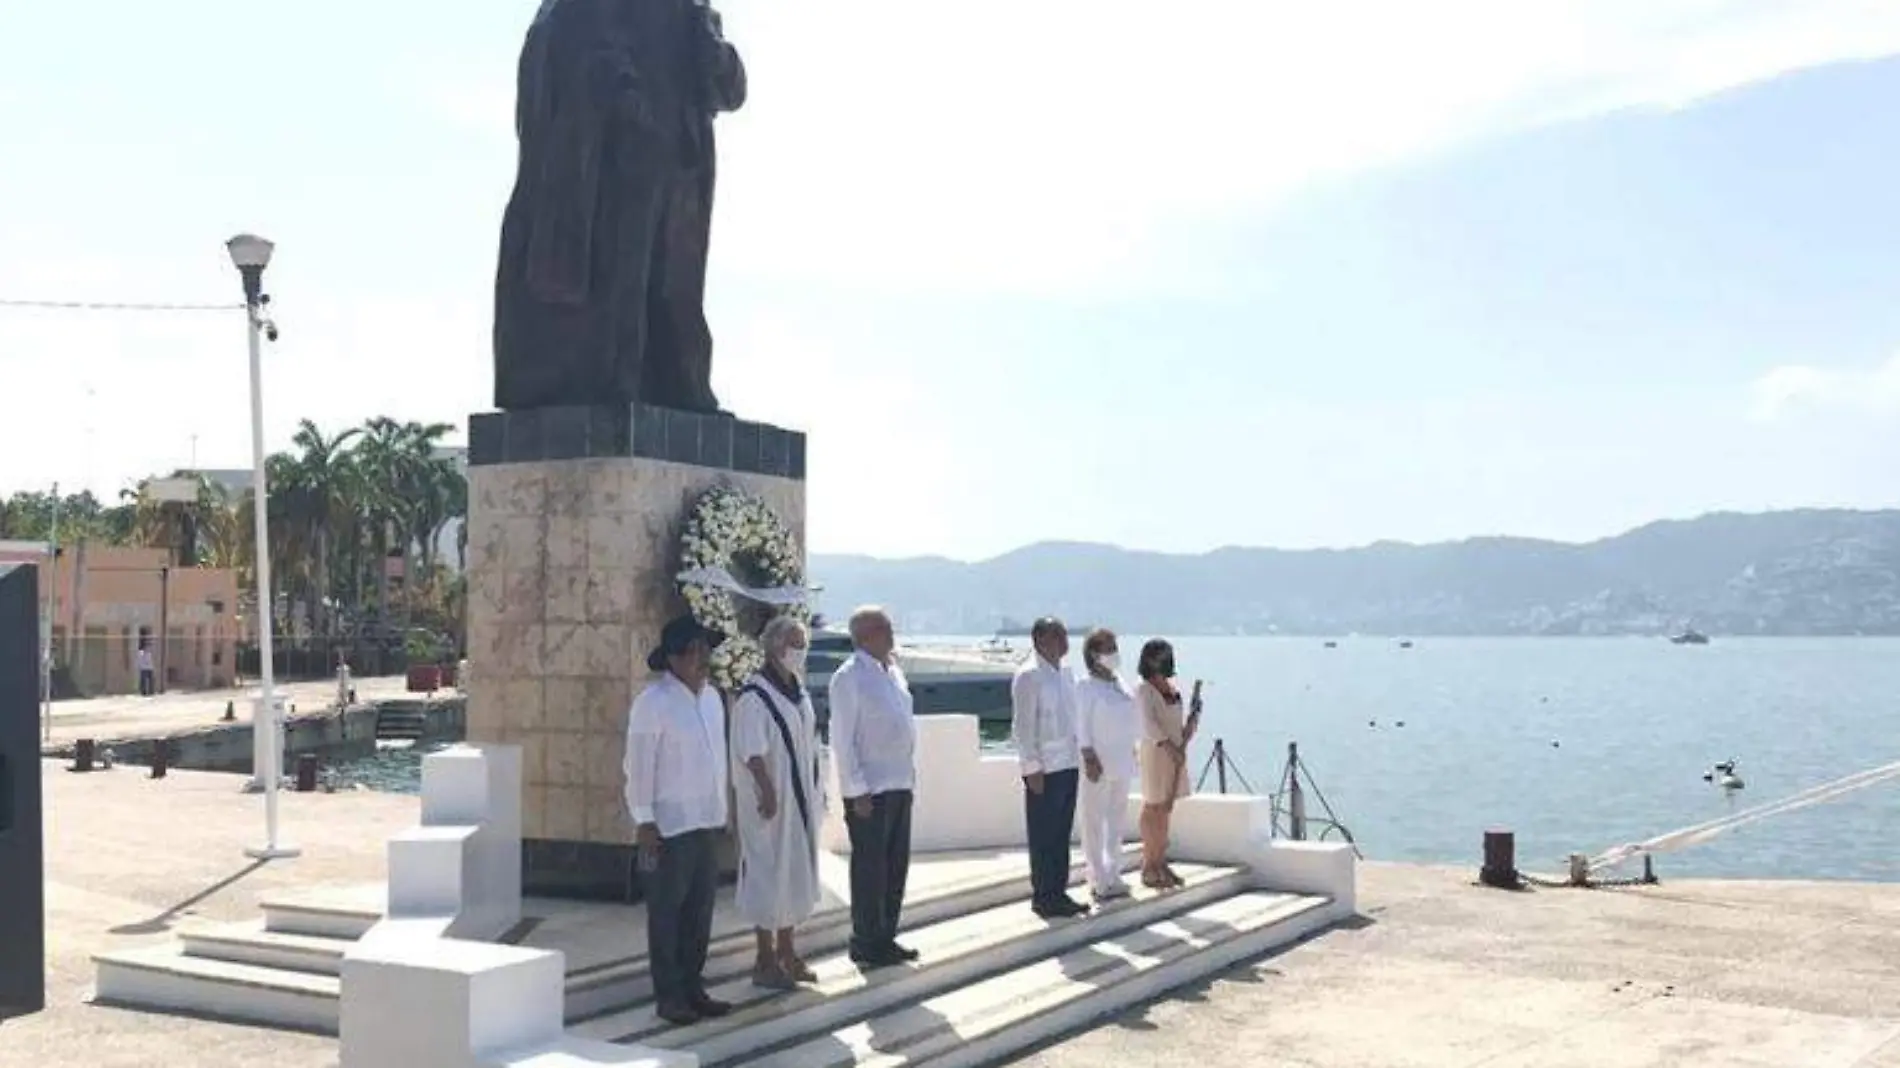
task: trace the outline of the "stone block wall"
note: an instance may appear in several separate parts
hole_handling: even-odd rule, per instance
[[[631,894],[632,829],[624,810],[622,768],[627,710],[647,674],[643,660],[666,620],[685,609],[676,587],[679,536],[692,507],[708,488],[725,483],[764,500],[804,545],[805,507],[803,479],[652,456],[607,456],[471,464],[468,552],[469,740],[518,746],[522,749],[524,888],[527,893],[619,900]]]

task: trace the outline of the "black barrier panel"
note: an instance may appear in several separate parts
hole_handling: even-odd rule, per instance
[[[45,1008],[45,933],[42,804],[39,750],[39,622],[36,567],[0,564],[0,1017],[21,1012],[36,1012]]]

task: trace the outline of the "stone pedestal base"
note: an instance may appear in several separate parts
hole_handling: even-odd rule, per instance
[[[640,406],[635,408],[566,408],[478,415],[471,420],[468,541],[469,739],[522,747],[524,893],[622,901],[636,896],[631,825],[625,813],[623,765],[627,710],[647,675],[643,660],[666,620],[686,609],[676,587],[679,537],[691,509],[708,488],[724,483],[763,500],[804,545],[804,435],[741,420]]]

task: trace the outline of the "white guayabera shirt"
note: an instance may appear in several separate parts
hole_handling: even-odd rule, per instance
[[[697,695],[669,671],[643,689],[630,708],[624,769],[626,806],[634,824],[654,823],[663,838],[699,830],[724,828],[727,823],[728,765],[724,707],[717,688],[707,683]]]
[[[1067,671],[1036,654],[1016,671],[1011,687],[1012,705],[1012,739],[1018,751],[1022,774],[1053,773],[1078,768],[1080,761],[1076,732],[1074,680]]]
[[[913,699],[903,672],[895,663],[886,666],[860,649],[835,671],[828,685],[831,745],[836,759],[842,797],[848,799],[914,788],[916,734]]]

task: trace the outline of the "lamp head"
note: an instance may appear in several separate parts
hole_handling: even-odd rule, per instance
[[[232,260],[240,272],[247,305],[255,316],[258,308],[267,301],[262,289],[262,276],[272,257],[274,246],[269,240],[250,234],[240,234],[227,241],[227,249]]]
[[[269,265],[274,249],[274,244],[266,239],[247,233],[235,236],[227,242],[227,249],[234,264],[242,271],[249,269],[261,271]]]

